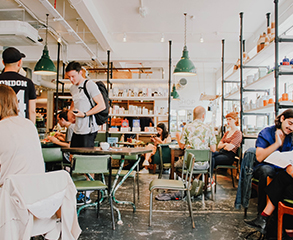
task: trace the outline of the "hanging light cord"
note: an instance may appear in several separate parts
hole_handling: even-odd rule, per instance
[[[186,46],[186,28],[187,24],[186,23],[186,19],[187,13],[184,13],[185,19],[185,33],[184,42],[184,46]]]
[[[47,45],[47,38],[48,30],[47,32],[48,28],[48,18],[49,14],[46,14],[46,41],[45,45]]]

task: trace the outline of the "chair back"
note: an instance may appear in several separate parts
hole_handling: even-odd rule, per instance
[[[73,155],[73,164],[72,173],[107,173],[108,171],[108,160],[110,157],[110,155],[94,155],[96,156],[90,155]]]
[[[169,147],[170,144],[160,144],[157,146],[157,150],[156,152],[153,156],[153,160],[152,163],[156,164],[171,163],[171,149]]]
[[[185,175],[185,177],[183,174],[182,179],[184,180],[185,186],[186,188],[190,190],[191,188],[191,182],[192,178],[193,170],[195,159],[194,155],[192,153],[188,153],[186,161],[186,169],[185,166],[185,161],[183,161],[182,172],[183,173],[184,171]]]
[[[44,161],[45,163],[52,162],[63,162],[63,155],[60,147],[53,147],[51,148],[42,148],[42,152]]]
[[[185,152],[184,159],[187,159],[188,154],[191,153],[195,156],[195,162],[201,162],[210,161],[211,157],[211,153],[210,149],[201,150],[191,149],[186,149]]]

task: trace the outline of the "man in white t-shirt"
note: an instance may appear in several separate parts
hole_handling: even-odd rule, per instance
[[[86,86],[87,92],[88,92],[94,107],[92,107],[90,102],[84,91],[84,84],[86,80],[82,75],[82,69],[80,63],[72,61],[74,62],[70,62],[66,68],[66,72],[72,84],[70,90],[73,100],[70,109],[74,114],[76,118],[75,126],[73,135],[71,141],[71,147],[94,147],[94,141],[96,137],[98,129],[98,126],[95,119],[93,115],[104,110],[106,107],[103,97],[97,85],[93,81],[89,80],[87,81]]]

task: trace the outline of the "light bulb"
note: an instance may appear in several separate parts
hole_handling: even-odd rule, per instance
[[[203,43],[204,41],[202,34],[200,37],[200,43]]]
[[[127,41],[126,37],[126,33],[124,33],[123,40],[123,42],[126,42]]]
[[[164,41],[165,43],[164,35],[165,34],[162,34],[161,39],[162,44]]]

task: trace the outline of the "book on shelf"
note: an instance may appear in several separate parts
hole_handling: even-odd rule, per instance
[[[278,166],[282,168],[286,168],[287,166],[291,164],[293,167],[293,151],[282,152],[276,151],[275,151],[267,157],[264,161],[264,162],[272,164]]]

